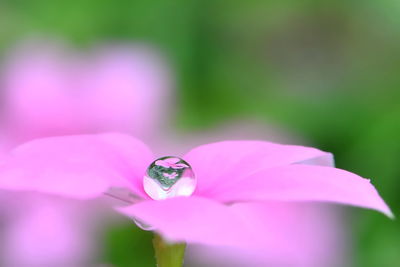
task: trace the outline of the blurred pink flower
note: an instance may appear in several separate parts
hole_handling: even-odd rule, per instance
[[[23,193],[5,196],[4,192],[1,194],[9,200],[7,204],[1,203],[13,210],[1,221],[6,225],[2,225],[2,245],[3,253],[1,262],[1,266],[41,267],[50,267],[89,266],[89,260],[95,251],[93,249],[92,240],[96,230],[91,219],[95,216],[99,217],[93,208],[93,203],[84,203],[81,201],[66,200],[59,197],[25,192]]]
[[[105,131],[117,131],[128,132],[137,136],[146,137],[154,132],[165,120],[170,87],[171,83],[168,71],[160,56],[148,47],[138,46],[111,45],[95,48],[91,53],[81,54],[71,52],[61,46],[48,43],[40,43],[22,46],[10,56],[4,68],[3,81],[4,86],[3,91],[3,133],[13,141],[24,141],[39,137],[59,135],[89,133]]]
[[[151,139],[153,131],[165,120],[166,106],[170,84],[168,71],[161,58],[150,48],[143,46],[129,46],[117,45],[98,47],[89,53],[81,54],[70,51],[61,45],[47,42],[27,43],[15,49],[14,53],[10,53],[2,69],[2,111],[0,122],[2,128],[0,146],[3,152],[21,142],[40,137],[71,134],[93,133],[106,130],[127,132]],[[101,215],[88,205],[75,205],[70,200],[29,194],[19,195],[17,199],[2,192],[4,200],[1,205],[3,228],[6,235],[2,242],[0,265],[13,266],[87,266],[92,255],[94,242],[92,231]],[[44,240],[39,247],[37,243],[38,239]]]
[[[295,202],[323,202],[343,204],[377,210],[391,217],[392,213],[368,180],[346,171],[332,167],[333,162],[332,155],[314,148],[290,145],[283,145],[260,141],[227,141],[198,146],[182,157],[191,165],[197,178],[197,188],[191,197],[175,197],[157,201],[150,199],[143,189],[143,177],[148,166],[154,159],[150,149],[140,141],[127,135],[110,133],[108,134],[67,136],[39,139],[24,144],[11,151],[0,167],[0,188],[19,191],[29,190],[84,199],[94,198],[106,194],[123,199],[133,205],[116,208],[122,213],[151,226],[168,240],[175,242],[180,241],[199,244],[257,248],[263,244],[271,229],[261,226],[253,216],[246,216],[246,208],[240,205],[248,203],[255,204],[254,208],[267,211],[276,201]],[[126,189],[127,194],[120,194],[115,189]],[[268,213],[264,216],[278,216]],[[308,165],[315,163],[325,166]]]
[[[168,159],[158,160],[155,163],[155,165],[161,166],[167,168],[180,169],[188,167],[186,164],[182,163],[177,163],[181,160],[178,158],[166,158]]]

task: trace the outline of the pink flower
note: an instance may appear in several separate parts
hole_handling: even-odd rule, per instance
[[[0,166],[0,188],[12,190],[30,190],[84,199],[94,198],[105,194],[120,198],[132,204],[126,207],[118,207],[117,211],[151,226],[166,239],[174,242],[181,241],[211,245],[254,246],[262,244],[269,230],[255,223],[253,219],[242,212],[238,204],[254,203],[262,207],[278,201],[293,202],[321,202],[342,204],[378,210],[391,218],[392,213],[368,180],[346,171],[332,167],[333,161],[331,154],[313,148],[258,141],[226,141],[199,146],[184,155],[183,159],[191,165],[197,178],[197,188],[191,197],[174,197],[158,201],[151,199],[143,190],[143,179],[147,168],[154,158],[149,148],[139,140],[123,134],[109,133],[108,134],[68,136],[39,139],[24,144],[13,150]],[[126,194],[120,194],[115,189],[125,188]]]
[[[127,132],[143,137],[151,136],[165,119],[167,111],[167,102],[171,85],[168,70],[161,58],[156,52],[144,46],[105,45],[96,47],[90,53],[82,54],[71,51],[60,45],[48,42],[27,43],[16,49],[15,53],[11,53],[4,67],[5,71],[3,76],[4,104],[2,111],[6,115],[1,127],[7,136],[14,141],[24,141],[45,136],[90,133],[109,131]]]
[[[167,158],[165,159],[157,160],[155,163],[155,165],[161,166],[165,168],[181,169],[184,168],[188,167],[186,164],[182,163],[177,163],[181,161],[179,158]]]
[[[175,172],[171,173],[173,174],[163,173],[163,176],[167,177],[169,179],[174,179],[179,175]]]
[[[170,86],[168,69],[155,51],[144,46],[112,45],[97,47],[89,52],[80,54],[57,43],[40,41],[35,43],[26,43],[7,53],[8,57],[2,65],[2,112],[0,119],[2,130],[0,134],[0,148],[3,152],[21,142],[41,137],[61,135],[91,133],[102,131],[121,131],[153,139],[153,133],[165,119],[166,107]],[[0,206],[2,221],[0,230],[5,233],[0,250],[0,266],[87,266],[95,251],[95,244],[92,230],[104,223],[105,213],[99,209],[94,209],[94,203],[86,205],[75,205],[70,200],[38,194],[19,194],[13,197],[1,191],[1,197],[5,199]],[[44,241],[38,245],[39,239]]]
[[[349,219],[343,211],[346,207],[339,205],[328,205],[316,202],[281,202],[261,203],[247,202],[234,204],[231,207],[251,220],[254,226],[266,228],[262,244],[255,247],[238,248],[225,246],[215,246],[200,244],[188,244],[185,253],[185,264],[189,266],[216,266],[220,267],[247,266],[281,266],[302,267],[347,266],[351,262],[352,250],[352,236],[347,227]],[[182,136],[178,137],[180,145],[185,144],[186,149],[182,149],[182,154],[193,147],[193,143],[198,144],[210,143],[219,140],[243,139],[270,140],[279,143],[296,143],[307,144],[307,141],[280,125],[262,122],[247,117],[239,120],[225,121],[207,131],[189,133],[192,141]],[[168,153],[175,150],[164,150]]]

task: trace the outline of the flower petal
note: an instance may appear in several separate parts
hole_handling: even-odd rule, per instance
[[[214,191],[213,199],[225,202],[273,200],[294,201],[313,201],[332,202],[367,208],[374,209],[392,217],[391,211],[379,195],[370,181],[350,172],[332,167],[314,166],[295,164],[293,165],[271,168],[252,174],[238,182],[218,191]]]
[[[165,168],[169,168],[169,166],[165,161],[161,160],[157,160],[155,163],[155,165],[160,166]]]
[[[57,197],[44,196],[43,194],[30,194],[25,192],[20,194],[13,193],[10,200],[12,210],[10,214],[2,214],[2,256],[0,260],[0,266],[23,266],[27,267],[74,266],[86,266],[88,260],[92,258],[93,252],[95,245],[93,229],[100,216],[92,211],[96,211],[91,201],[73,201]]]
[[[198,184],[195,194],[205,196],[211,191],[218,188],[223,189],[227,183],[234,183],[234,180],[246,176],[259,170],[271,167],[286,165],[294,163],[314,164],[330,166],[333,166],[333,158],[331,154],[314,148],[290,145],[283,145],[269,142],[259,141],[225,141],[223,142],[213,143],[197,147],[185,155],[184,158],[192,167],[198,179]]]
[[[244,216],[232,210],[227,206],[217,202],[205,198],[197,197],[177,197],[164,200],[155,201],[151,200],[138,203],[128,207],[118,208],[119,211],[144,223],[153,227],[166,239],[173,242],[186,242],[207,244],[214,245],[224,245],[241,246],[251,243],[257,235],[257,230],[249,224]]]
[[[107,134],[66,136],[38,139],[24,144],[14,149],[8,157],[1,162],[0,169],[0,188],[16,190],[30,190],[81,198],[92,198],[106,192],[112,188],[126,188],[138,196],[147,197],[142,186],[142,178],[147,166],[152,159],[152,155],[148,148],[140,141],[127,135],[112,133]]]
[[[174,164],[173,168],[176,169],[188,168],[189,166],[183,163],[177,163],[179,164]]]
[[[165,163],[166,161],[167,163],[173,165],[171,164],[175,164],[179,162],[181,160],[178,158],[171,157],[173,158],[168,158],[164,159]]]
[[[253,202],[231,204],[230,209],[245,216],[247,220],[252,222],[253,227],[259,231],[257,238],[251,246],[240,248],[231,248],[224,246],[206,246],[202,244],[188,244],[185,262],[189,266],[216,266],[220,267],[247,266],[345,266],[347,249],[343,226],[340,222],[340,218],[337,207],[332,205],[328,207],[324,204],[292,202],[279,202],[268,201],[264,202]]]
[[[100,130],[106,130],[113,129],[117,131],[129,132],[142,137],[152,136],[153,132],[159,132],[159,127],[165,118],[168,108],[166,100],[169,96],[171,85],[169,69],[161,54],[147,46],[129,46],[115,44],[115,45],[98,46],[98,50],[94,50],[84,69],[84,75],[80,81],[81,91],[79,99],[80,109],[84,114],[85,123],[90,125],[96,122]]]

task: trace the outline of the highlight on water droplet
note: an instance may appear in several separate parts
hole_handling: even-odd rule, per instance
[[[148,168],[144,177],[143,182],[145,192],[154,200],[159,200],[179,196],[189,196],[194,192],[196,185],[196,178],[190,165],[181,158],[172,156],[165,156],[167,157],[162,157],[152,162]]]

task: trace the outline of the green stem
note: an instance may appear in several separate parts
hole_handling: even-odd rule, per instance
[[[157,264],[158,267],[182,267],[183,265],[185,251],[186,245],[185,243],[177,243],[173,244],[169,243],[162,239],[163,238],[155,233],[153,240],[153,247],[154,247]]]

